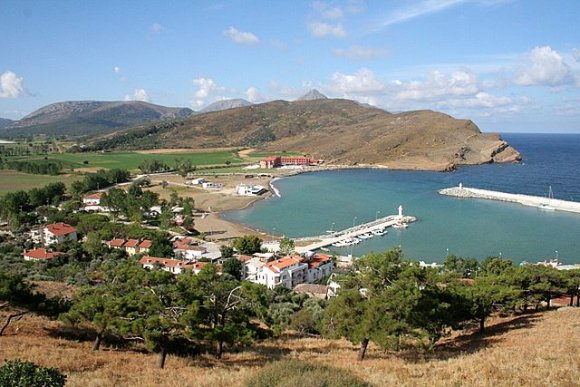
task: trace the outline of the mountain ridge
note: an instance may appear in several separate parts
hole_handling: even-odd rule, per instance
[[[381,109],[362,105],[354,101],[342,99],[315,99],[317,100],[275,101],[216,112],[193,115],[172,125],[144,125],[92,140],[95,149],[134,149],[138,147],[161,148],[207,147],[251,147],[270,152],[294,151],[310,155],[338,165],[373,165],[401,169],[419,169],[450,170],[459,165],[468,165],[498,162],[513,162],[521,159],[520,154],[496,134],[483,134],[472,121],[456,119],[446,114],[427,110],[423,110],[393,114]]]
[[[162,121],[188,117],[193,111],[187,108],[172,108],[140,101],[63,101],[44,106],[5,128],[5,134],[11,136],[34,135],[38,134],[79,136],[103,132],[109,132],[119,128],[137,125],[145,122]]]

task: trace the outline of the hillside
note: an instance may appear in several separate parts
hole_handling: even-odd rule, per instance
[[[576,355],[580,344],[578,332],[580,308],[565,308],[553,311],[492,320],[487,333],[483,335],[467,332],[447,338],[437,347],[433,355],[424,355],[410,351],[397,354],[370,347],[367,361],[355,361],[357,348],[346,341],[335,341],[313,338],[291,338],[264,341],[250,350],[226,354],[220,361],[205,353],[191,359],[170,355],[164,370],[156,368],[157,356],[141,350],[112,346],[93,353],[91,338],[76,335],[74,329],[67,329],[60,323],[29,315],[13,323],[0,340],[0,359],[19,359],[31,361],[44,366],[56,367],[68,375],[67,386],[102,386],[121,385],[158,386],[190,386],[194,380],[196,386],[243,386],[246,380],[271,361],[285,359],[297,359],[341,368],[374,385],[425,386],[473,385],[484,386],[574,386],[580,379],[580,358]]]
[[[196,113],[204,113],[213,112],[242,107],[249,106],[253,104],[247,100],[241,99],[229,99],[227,100],[217,101],[209,105],[202,109]]]
[[[8,119],[0,118],[0,129],[2,129],[8,126],[14,122],[13,120]]]
[[[99,101],[68,101],[48,105],[11,124],[4,132],[6,136],[18,136],[39,134],[80,136],[97,133],[106,132],[123,127],[133,126],[147,122],[169,120],[188,117],[193,111],[186,108],[171,108],[138,101],[103,102]]]
[[[391,168],[449,170],[457,165],[496,162],[512,162],[520,159],[519,153],[511,147],[496,134],[482,134],[477,126],[469,120],[459,120],[445,114],[432,111],[419,111],[394,114],[348,100],[319,98],[292,102],[278,101],[192,116],[176,124],[163,127],[146,125],[98,139],[94,145],[103,148],[127,148],[148,147],[159,148],[206,147],[253,147],[273,152],[288,151],[300,152],[322,159],[331,164],[373,164]]]

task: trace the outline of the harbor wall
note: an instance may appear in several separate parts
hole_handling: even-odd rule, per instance
[[[469,198],[493,200],[516,203],[528,206],[541,208],[545,206],[551,209],[576,213],[580,213],[580,202],[576,202],[550,198],[519,194],[513,194],[496,191],[486,190],[474,188],[459,186],[439,190],[439,193],[443,195],[465,198]]]

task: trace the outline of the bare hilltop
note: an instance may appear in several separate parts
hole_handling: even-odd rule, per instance
[[[164,125],[144,125],[98,138],[92,143],[103,149],[135,149],[139,147],[153,148],[250,147],[272,152],[290,151],[303,153],[324,160],[328,164],[351,165],[374,165],[397,169],[451,170],[460,165],[471,165],[498,162],[515,162],[521,159],[520,154],[497,134],[483,134],[472,121],[457,119],[443,113],[427,110],[398,113],[393,113],[345,99],[328,99],[317,96],[290,102],[281,100],[196,115]]]

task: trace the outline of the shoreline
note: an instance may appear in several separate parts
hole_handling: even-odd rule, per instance
[[[212,240],[225,242],[245,235],[257,235],[261,237],[265,240],[270,239],[279,239],[280,235],[274,235],[246,224],[230,220],[224,217],[224,212],[235,211],[241,211],[252,207],[256,202],[270,199],[283,197],[279,190],[273,183],[279,180],[306,173],[332,171],[360,169],[371,169],[393,171],[417,171],[438,172],[443,173],[452,172],[456,169],[443,169],[433,166],[433,168],[421,168],[417,166],[413,168],[406,168],[400,165],[397,167],[375,164],[337,165],[330,165],[310,167],[297,169],[277,170],[278,174],[272,175],[269,179],[267,183],[270,190],[267,194],[253,198],[250,202],[244,204],[224,211],[212,212],[208,217],[212,216],[215,220],[215,226],[220,225],[228,229],[229,233],[222,238],[212,238]],[[462,165],[458,166],[473,166],[470,164]],[[244,173],[230,173],[235,175]],[[201,228],[207,229],[205,226]],[[209,226],[211,231],[211,224]]]

